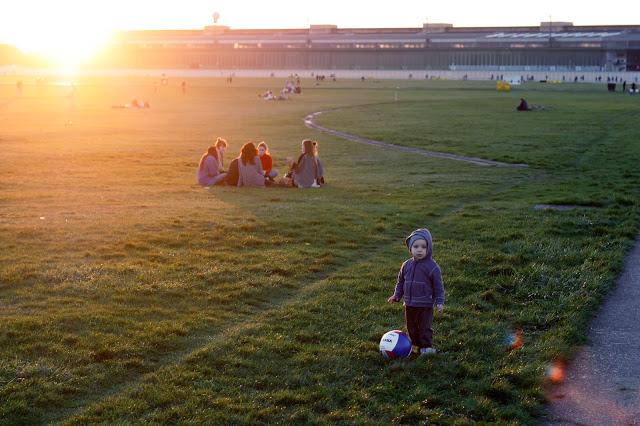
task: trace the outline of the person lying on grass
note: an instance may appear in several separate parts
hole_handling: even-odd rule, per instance
[[[199,184],[203,186],[210,186],[222,183],[226,177],[226,173],[221,173],[220,170],[218,156],[218,149],[214,146],[210,146],[205,154],[204,153],[200,160],[197,172],[197,179]]]
[[[278,175],[277,171],[273,170],[273,162],[272,157],[269,152],[267,144],[263,141],[258,144],[258,155],[259,155],[265,179],[270,182],[274,182],[274,178]]]
[[[323,166],[318,155],[318,142],[306,139],[302,141],[302,152],[297,161],[292,164],[287,177],[291,178],[292,186],[300,188],[308,188],[312,187],[317,188],[324,183],[324,176]]]
[[[260,159],[258,156],[258,152],[255,146],[251,141],[242,146],[240,154],[238,158],[238,187],[244,186],[261,187],[265,187],[265,180]]]
[[[397,303],[404,297],[405,322],[414,350],[421,355],[433,354],[437,351],[433,348],[433,332],[432,327],[434,303],[439,312],[443,312],[445,297],[444,287],[440,268],[432,257],[432,238],[430,232],[425,227],[414,231],[406,238],[405,243],[410,252],[412,257],[402,264],[396,283],[394,294],[387,299],[388,303]]]

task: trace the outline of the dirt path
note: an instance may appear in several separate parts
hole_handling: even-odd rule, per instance
[[[426,150],[422,149],[403,146],[365,138],[360,136],[328,128],[320,125],[316,123],[316,117],[324,112],[320,111],[308,115],[304,118],[304,122],[307,127],[317,130],[345,139],[355,142],[370,145],[412,153],[428,157],[441,158],[457,161],[461,161],[481,166],[507,167],[510,168],[522,168],[529,167],[525,164],[507,163],[479,158]]]
[[[567,370],[565,382],[551,392],[547,418],[544,424],[549,426],[572,425],[640,425],[640,248],[640,237],[626,260],[625,268],[618,280],[617,285],[600,309],[590,326],[587,345],[582,348]]]

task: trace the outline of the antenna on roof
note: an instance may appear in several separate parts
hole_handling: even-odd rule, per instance
[[[220,17],[220,15],[217,11],[215,12],[214,12],[213,16],[214,24],[218,24],[217,23]]]

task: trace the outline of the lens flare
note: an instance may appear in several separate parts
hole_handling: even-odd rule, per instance
[[[546,377],[549,382],[553,384],[559,384],[563,383],[565,379],[565,375],[566,363],[561,360],[556,360],[549,366],[547,370]]]
[[[505,344],[508,351],[515,350],[522,348],[524,341],[523,335],[524,336],[523,330],[519,329],[514,332],[508,333],[505,339]]]

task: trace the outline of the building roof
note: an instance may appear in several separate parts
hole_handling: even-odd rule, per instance
[[[475,47],[520,44],[529,44],[534,45],[547,42],[552,38],[554,45],[585,43],[585,47],[597,47],[597,43],[628,43],[640,41],[640,26],[574,26],[569,23],[562,23],[554,27],[552,23],[546,23],[552,25],[533,27],[476,27],[458,28],[442,24],[427,24],[422,28],[365,28],[351,29],[332,26],[312,26],[308,29],[242,29],[236,30],[220,26],[211,26],[201,30],[161,30],[127,31],[119,33],[119,41],[127,45],[205,45],[209,44],[230,45],[252,45],[262,47],[270,45],[325,46],[378,44],[392,47],[396,45],[412,45],[429,44],[434,46],[452,44],[467,44]],[[434,32],[430,31],[432,27],[438,30]]]

